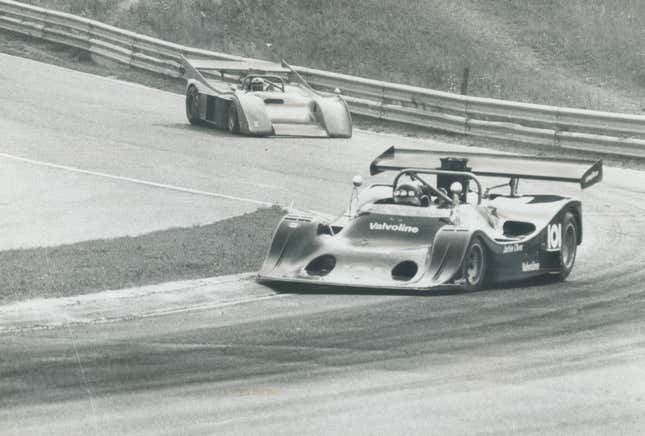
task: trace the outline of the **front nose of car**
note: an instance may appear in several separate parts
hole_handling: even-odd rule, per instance
[[[387,248],[376,250],[372,247],[354,248],[350,251],[341,251],[334,253],[317,253],[309,258],[300,272],[301,277],[325,282],[344,283],[355,285],[393,286],[416,282],[422,278],[427,268],[430,252],[430,247],[394,250]]]

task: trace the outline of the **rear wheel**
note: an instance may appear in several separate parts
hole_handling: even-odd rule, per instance
[[[561,280],[566,279],[572,270],[574,265],[576,256],[578,243],[577,238],[577,223],[574,215],[570,212],[566,212],[563,220],[562,229],[562,242],[560,252],[560,263],[561,271],[557,277]]]
[[[466,291],[477,291],[483,288],[487,266],[486,251],[483,243],[480,238],[473,238],[469,245],[465,255],[462,268],[464,281],[465,282],[464,287]]]
[[[237,110],[235,103],[231,103],[229,107],[227,119],[227,130],[231,133],[239,133],[239,122]]]
[[[199,116],[199,92],[195,86],[191,86],[187,91],[186,96],[186,115],[188,119],[191,124],[196,125],[201,123]]]

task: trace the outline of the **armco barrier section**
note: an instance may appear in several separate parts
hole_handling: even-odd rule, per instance
[[[417,87],[374,80],[302,67],[294,67],[314,88],[323,91],[340,90],[348,103],[352,113],[372,118],[432,128],[455,133],[554,147],[645,158],[645,116],[566,108],[460,95]],[[247,58],[187,47],[121,29],[86,18],[33,6],[10,0],[0,0],[0,28],[87,51],[94,56],[176,78],[183,77],[178,55],[196,58],[227,60],[246,60]]]

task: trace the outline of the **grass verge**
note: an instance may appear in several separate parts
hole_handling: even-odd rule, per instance
[[[272,233],[285,212],[277,207],[259,209],[253,212],[207,225],[165,230],[134,237],[125,237],[107,240],[97,240],[47,248],[23,249],[0,252],[0,304],[38,297],[58,297],[84,294],[104,290],[139,286],[176,280],[200,278],[258,270],[270,244]]]

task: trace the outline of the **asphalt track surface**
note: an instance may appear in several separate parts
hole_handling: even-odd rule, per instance
[[[47,330],[28,330],[0,335],[0,434],[616,434],[642,434],[645,427],[645,256],[643,249],[645,178],[640,172],[609,169],[604,183],[583,192],[567,186],[561,189],[584,200],[585,239],[568,282],[523,284],[473,293],[404,293],[345,290],[319,292],[303,289],[234,305],[99,324],[70,324]],[[72,72],[16,58],[0,56],[0,153],[110,175],[287,205],[294,198],[298,206],[332,213],[347,201],[347,182],[356,171],[366,174],[368,161],[390,144],[428,146],[429,142],[360,133],[350,140],[280,139],[248,139],[186,125],[180,98],[162,92]],[[205,220],[257,207],[256,203],[181,192],[0,157],[3,168],[10,165],[24,192],[35,195],[24,204],[57,212],[73,208],[74,213],[50,225],[83,229],[83,236],[104,236],[169,224],[162,219],[148,225],[146,217],[180,207],[173,220],[182,224],[191,221],[192,207],[201,207]],[[87,201],[108,212],[110,207],[143,217],[140,227],[84,210]],[[92,215],[114,224],[113,233],[82,227]],[[3,199],[3,208],[36,224],[40,218]],[[269,295],[267,289],[247,280],[239,293]],[[48,191],[59,185],[65,192],[49,202],[35,184]],[[72,232],[56,230],[57,236],[43,244],[73,238]],[[117,204],[122,193],[133,192],[132,203]],[[3,232],[21,228],[11,220],[2,223]],[[69,196],[77,192],[87,192],[84,202]],[[101,198],[91,197],[98,184],[104,190]]]

